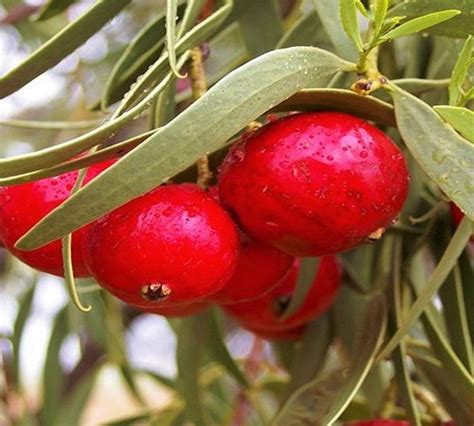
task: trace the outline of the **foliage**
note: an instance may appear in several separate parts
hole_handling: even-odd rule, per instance
[[[0,159],[0,186],[26,182],[85,167],[107,158],[119,157],[119,161],[87,186],[77,186],[65,204],[47,216],[18,241],[17,247],[30,250],[62,237],[69,289],[76,306],[91,305],[91,312],[81,313],[70,304],[58,312],[49,342],[43,374],[43,399],[40,408],[10,413],[14,424],[78,424],[101,371],[109,365],[117,366],[127,389],[141,407],[135,416],[108,424],[237,424],[243,409],[246,424],[303,425],[328,424],[375,415],[408,419],[415,425],[430,425],[453,417],[460,425],[474,423],[473,389],[474,283],[472,248],[468,247],[474,219],[473,50],[473,0],[272,1],[223,0],[217,2],[169,0],[147,9],[147,19],[123,47],[104,61],[106,71],[83,122],[61,121],[4,120],[4,125],[37,140],[34,151]],[[340,255],[344,268],[344,290],[332,309],[308,327],[303,340],[296,343],[273,343],[274,355],[255,375],[248,372],[252,359],[233,359],[224,337],[236,328],[215,311],[169,322],[177,337],[177,380],[135,369],[129,362],[123,337],[132,317],[140,314],[120,305],[91,282],[73,282],[69,233],[162,183],[195,179],[194,162],[208,154],[214,168],[235,138],[254,120],[265,121],[266,114],[325,109],[344,111],[375,122],[403,147],[412,174],[410,196],[399,220],[379,242]],[[0,97],[4,98],[21,89],[25,94],[31,81],[45,73],[122,14],[141,15],[136,5],[126,0],[99,0],[71,23],[64,17],[75,1],[49,0],[30,22],[12,22],[26,39],[45,22],[62,28],[0,78]],[[5,356],[6,394],[22,395],[19,350],[35,292],[35,276],[18,299],[19,306],[12,334],[5,336],[13,351]],[[210,91],[194,102],[191,89],[175,90],[185,80],[190,48],[208,45],[210,54],[204,65]],[[146,373],[173,394],[172,403],[158,411],[147,405],[136,379]],[[59,354],[67,336],[80,336],[82,359],[70,374],[60,369]],[[318,260],[307,259],[286,316],[303,303]],[[452,225],[448,205],[454,201],[466,215],[455,231]],[[63,129],[76,135],[56,144],[52,136]],[[15,272],[6,268],[0,282],[12,280]],[[200,14],[209,6],[211,14]]]

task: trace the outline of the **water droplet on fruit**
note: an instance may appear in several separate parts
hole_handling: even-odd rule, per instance
[[[367,209],[363,208],[360,209],[360,214],[361,216],[365,216],[367,213]]]
[[[237,149],[231,152],[230,158],[233,163],[238,163],[242,162],[245,157],[245,155],[244,151]]]

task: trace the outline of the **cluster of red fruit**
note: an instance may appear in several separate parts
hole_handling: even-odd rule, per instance
[[[247,328],[267,338],[291,338],[299,335],[306,324],[329,307],[335,297],[341,281],[341,269],[334,254],[350,249],[379,235],[396,218],[406,198],[409,178],[404,158],[395,144],[380,130],[359,118],[336,112],[291,114],[247,135],[230,150],[220,169],[217,186],[206,191],[194,184],[175,184],[163,185],[121,207],[73,234],[73,263],[76,277],[93,276],[103,287],[122,300],[149,312],[172,316],[193,314],[215,302]],[[60,240],[36,250],[27,252],[14,249],[15,242],[44,216],[67,198],[77,177],[77,172],[3,189],[0,193],[0,239],[13,254],[36,269],[63,276]],[[317,275],[304,303],[294,315],[281,317],[294,292],[302,256],[321,256]],[[89,168],[85,182],[90,181],[114,162],[108,161]]]

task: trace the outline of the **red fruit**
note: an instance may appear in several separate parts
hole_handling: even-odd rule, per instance
[[[410,426],[410,422],[401,420],[379,419],[372,419],[370,420],[365,420],[355,421],[347,423],[344,424],[347,426]]]
[[[341,268],[335,256],[327,256],[321,258],[317,275],[305,301],[298,311],[287,319],[281,320],[279,316],[288,304],[295,289],[300,265],[299,260],[295,262],[289,275],[279,285],[264,296],[252,301],[228,305],[224,305],[223,309],[245,327],[262,331],[271,331],[290,330],[304,325],[327,310],[334,300],[338,292],[341,281]]]
[[[100,219],[89,234],[87,260],[90,271],[100,284],[112,293],[128,303],[143,307],[156,306],[170,306],[198,301],[221,289],[233,274],[238,258],[239,241],[236,227],[226,212],[204,191],[194,184],[162,186],[130,202]]]
[[[303,326],[291,329],[285,330],[261,330],[257,328],[253,328],[245,326],[242,327],[253,333],[259,337],[268,340],[274,340],[278,341],[283,340],[288,340],[292,341],[295,340],[299,340],[302,336],[304,332],[305,327]]]
[[[398,147],[380,130],[357,117],[335,112],[313,112],[289,116],[265,126],[244,139],[229,152],[221,168],[219,178],[220,200],[235,214],[244,230],[254,237],[296,256],[314,256],[344,251],[370,239],[375,232],[390,225],[402,208],[407,195],[409,177],[405,161]]]
[[[450,208],[453,222],[455,226],[458,226],[464,217],[464,213],[461,211],[457,205],[451,202],[450,204]]]
[[[274,248],[251,239],[241,234],[241,238],[240,253],[236,269],[231,279],[219,292],[212,296],[212,301],[218,303],[223,304],[238,303],[255,299],[261,297],[273,289],[289,272],[295,260],[295,258],[284,253]]]
[[[455,227],[457,227],[464,217],[464,214],[457,205],[451,202],[450,205],[451,214],[453,223]],[[474,242],[474,235],[473,234],[469,240]]]
[[[146,312],[164,316],[167,317],[184,317],[193,315],[198,313],[206,309],[210,306],[208,303],[202,302],[194,302],[196,303],[182,304],[171,306],[157,306],[146,309],[142,309]]]
[[[0,239],[10,252],[25,263],[38,270],[59,276],[64,276],[61,240],[57,240],[33,251],[26,251],[18,250],[14,246],[18,239],[31,229],[34,225],[68,198],[71,190],[77,180],[78,172],[75,171],[25,184],[0,188]],[[75,277],[84,277],[89,276],[84,257],[84,248],[86,236],[90,225],[73,232],[72,242],[72,253],[74,272]],[[116,161],[110,160],[91,166],[88,170],[85,177],[84,184],[90,181]]]

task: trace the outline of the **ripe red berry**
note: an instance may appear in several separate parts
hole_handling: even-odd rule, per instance
[[[245,327],[262,331],[274,331],[294,329],[304,325],[324,312],[333,302],[338,292],[341,281],[341,268],[335,256],[326,256],[321,258],[317,275],[304,302],[298,311],[288,318],[281,320],[279,317],[287,306],[295,289],[300,266],[299,261],[295,262],[289,275],[276,287],[263,297],[252,301],[228,305],[224,305],[223,309]]]
[[[345,423],[346,426],[410,426],[410,422],[401,420],[379,419],[371,419],[369,420],[362,420]]]
[[[14,246],[18,239],[36,224],[40,220],[66,200],[69,196],[78,176],[78,172],[75,171],[25,184],[0,188],[0,239],[10,252],[25,263],[38,270],[59,276],[64,276],[61,240],[57,240],[33,251],[26,251],[18,250]],[[72,242],[72,253],[74,272],[75,277],[82,277],[89,276],[84,257],[84,244],[90,225],[73,232]],[[91,166],[87,172],[83,183],[87,183],[112,164],[116,160],[110,160]]]
[[[230,281],[217,293],[211,297],[212,301],[221,304],[238,303],[255,299],[264,295],[277,285],[289,272],[294,262],[294,257],[287,255],[279,250],[251,239],[241,233],[241,238],[240,253],[236,269]]]
[[[162,186],[128,203],[100,219],[91,230],[87,248],[87,259],[90,272],[102,286],[121,299],[137,306],[170,306],[198,301],[218,291],[230,279],[237,263],[239,246],[239,240],[236,227],[227,213],[204,191],[194,184]]]
[[[365,121],[350,115],[334,112],[313,112],[293,115],[269,124],[247,137],[229,152],[220,170],[219,181],[220,198],[223,204],[234,213],[244,230],[254,237],[268,243],[290,254],[300,256],[313,256],[334,253],[347,250],[371,238],[375,232],[390,225],[401,209],[406,198],[409,178],[405,161],[398,147],[381,131]]]

